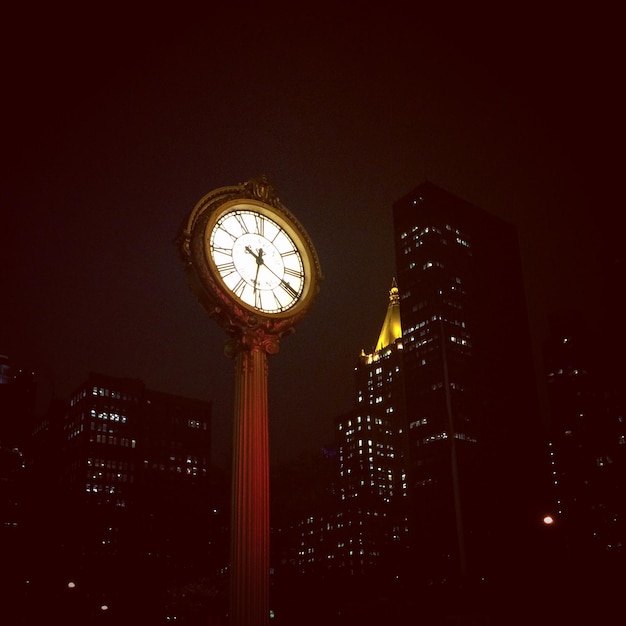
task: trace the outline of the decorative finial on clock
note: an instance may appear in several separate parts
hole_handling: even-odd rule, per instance
[[[249,180],[248,182],[244,183],[244,187],[251,197],[271,205],[276,206],[280,205],[280,201],[272,185],[270,184],[266,175],[260,175]]]

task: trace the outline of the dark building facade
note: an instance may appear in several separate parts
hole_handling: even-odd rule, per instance
[[[34,372],[14,362],[6,355],[0,354],[0,445],[5,449],[22,447],[29,436],[33,423],[36,399],[36,382]]]
[[[334,484],[335,506],[323,515],[311,514],[301,526],[300,572],[326,571],[330,580],[340,581],[341,572],[351,575],[334,605],[345,608],[348,597],[361,607],[361,621],[392,614],[403,620],[418,616],[427,624],[455,614],[461,623],[483,624],[498,618],[514,624],[520,600],[541,587],[539,572],[547,566],[542,520],[548,485],[539,405],[517,233],[511,225],[427,182],[393,205],[396,269],[387,312],[376,347],[359,355],[355,370],[355,404],[352,410],[336,418],[337,475]]]
[[[19,365],[7,355],[0,354],[0,551],[2,562],[0,569],[0,596],[12,597],[16,590],[16,573],[20,571],[23,558],[22,548],[26,541],[24,525],[27,514],[25,509],[24,494],[24,486],[29,455],[27,449],[29,431],[33,426],[36,395],[35,375],[32,371]]]
[[[601,333],[592,333],[579,313],[568,311],[552,315],[549,326],[549,335],[544,345],[544,358],[549,408],[548,450],[551,480],[550,512],[554,519],[554,532],[563,544],[561,559],[564,571],[586,579],[586,572],[592,572],[595,583],[608,580],[624,583],[624,569],[626,553],[626,417],[622,385],[614,386],[612,379],[611,344],[601,340]]]
[[[32,439],[33,464],[28,471],[26,548],[22,560],[22,577],[28,581],[28,593],[39,601],[25,607],[23,592],[15,597],[23,602],[15,607],[25,623],[36,623],[46,602],[62,613],[69,623],[106,618],[120,624],[189,618],[200,605],[205,613],[210,609],[210,592],[217,598],[219,571],[227,566],[227,523],[223,494],[214,488],[210,460],[211,438],[211,403],[147,389],[142,381],[93,373],[74,392],[69,401],[58,404],[41,419]],[[194,588],[202,588],[196,604],[192,601]]]
[[[411,541],[413,572],[418,582],[430,587],[462,581],[501,582],[508,576],[516,579],[527,575],[529,554],[540,513],[537,507],[541,430],[537,392],[517,235],[513,226],[426,181],[393,205],[396,268],[400,299],[408,442],[407,471],[412,517]]]

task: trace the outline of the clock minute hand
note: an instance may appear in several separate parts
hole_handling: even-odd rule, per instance
[[[259,262],[259,258],[256,258],[257,263],[257,267],[254,280],[253,283],[254,283],[253,288],[254,292],[256,293],[258,286],[257,284],[258,280],[258,276],[260,268],[263,263],[261,258],[261,262]]]
[[[277,274],[266,264],[263,265],[269,270],[275,277],[279,279],[280,283],[287,292],[294,296],[297,296],[297,292],[285,279]]]

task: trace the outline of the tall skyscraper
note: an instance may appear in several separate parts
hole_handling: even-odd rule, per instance
[[[429,586],[446,585],[455,581],[482,580],[522,575],[535,523],[533,503],[537,496],[540,425],[537,392],[518,241],[514,226],[426,181],[393,204],[393,215],[396,268],[402,324],[405,407],[408,425],[407,469],[412,516],[412,559],[416,579]]]
[[[339,473],[337,487],[344,517],[343,557],[340,562],[347,562],[355,573],[370,573],[375,569],[379,576],[395,575],[395,568],[402,566],[397,554],[406,543],[405,499],[407,494],[407,487],[404,460],[405,415],[403,410],[402,335],[398,290],[394,280],[389,295],[389,303],[376,346],[371,353],[362,351],[355,368],[355,405],[353,410],[334,420],[339,450]]]
[[[375,575],[383,577],[401,564],[391,559],[405,543],[407,529],[403,503],[407,490],[403,451],[405,428],[401,358],[402,346],[398,289],[394,282],[390,290],[388,307],[376,346],[371,352],[362,351],[355,367],[355,400],[353,409],[335,418],[336,475],[332,485],[333,500],[326,503],[325,510],[309,516],[302,526],[299,557],[303,572],[325,571],[352,576]]]

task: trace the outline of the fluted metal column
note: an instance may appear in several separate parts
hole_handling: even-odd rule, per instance
[[[231,554],[229,626],[263,626],[269,624],[269,446],[267,384],[268,374],[267,355],[278,351],[278,339],[261,331],[246,333],[241,340],[230,344],[227,351],[235,358],[235,391],[231,523]]]

